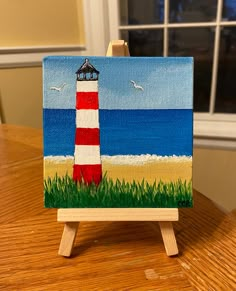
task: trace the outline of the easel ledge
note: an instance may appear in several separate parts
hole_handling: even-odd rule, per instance
[[[160,226],[163,241],[167,255],[172,256],[178,254],[178,249],[172,223],[172,221],[179,221],[179,213],[177,208],[83,208],[80,209],[72,208],[66,209],[58,209],[57,222],[65,222],[64,229],[59,249],[59,255],[69,257],[72,251],[77,232],[80,221],[158,221]],[[109,45],[106,56],[129,56],[129,52],[128,45],[122,40],[111,41]]]
[[[69,208],[67,209],[59,209],[58,212],[57,222],[68,222],[89,221],[178,221],[178,208],[83,208],[79,209],[73,208]]]

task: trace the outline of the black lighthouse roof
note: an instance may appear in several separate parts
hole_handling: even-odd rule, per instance
[[[77,76],[77,80],[80,81],[98,80],[99,71],[95,69],[95,67],[88,61],[90,60],[86,58],[84,62],[80,68],[76,71]]]

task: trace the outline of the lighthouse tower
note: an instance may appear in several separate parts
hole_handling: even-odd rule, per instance
[[[102,176],[102,172],[100,152],[100,140],[99,117],[98,79],[99,72],[91,65],[88,59],[85,59],[85,61],[80,68],[76,71],[77,76],[76,109],[76,122],[75,145],[74,159],[73,178],[75,181],[84,182],[88,184],[93,182],[98,185],[100,183]]]

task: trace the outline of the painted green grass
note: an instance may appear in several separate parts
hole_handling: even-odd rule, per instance
[[[44,183],[45,207],[56,208],[132,208],[161,208],[184,207],[182,206],[192,207],[192,182],[181,181],[165,183],[161,182],[150,184],[143,180],[141,183],[135,181],[131,182],[119,181],[118,178],[115,182],[105,176],[97,187],[95,184],[87,185],[83,183],[76,185],[71,177],[67,175],[63,177],[58,177],[57,175],[53,178],[48,178]]]

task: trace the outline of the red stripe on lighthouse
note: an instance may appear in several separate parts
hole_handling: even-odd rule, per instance
[[[99,128],[76,128],[76,133],[75,144],[78,145],[100,145],[99,134],[100,133]]]
[[[98,98],[98,92],[77,92],[76,95],[76,109],[98,109],[99,105]]]
[[[102,178],[102,168],[101,164],[91,165],[78,165],[76,164],[72,167],[74,167],[73,176],[73,178],[75,181],[84,182],[88,184],[92,183],[93,182],[97,185],[99,184]]]

